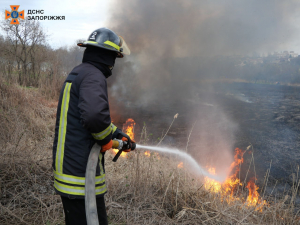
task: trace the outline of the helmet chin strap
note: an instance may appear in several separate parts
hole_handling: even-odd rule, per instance
[[[114,67],[115,66],[108,66],[108,68],[112,71]]]

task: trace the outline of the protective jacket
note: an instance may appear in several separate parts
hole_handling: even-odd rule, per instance
[[[85,192],[85,174],[88,158],[92,147],[96,142],[100,145],[104,145],[120,132],[111,122],[108,100],[106,77],[102,71],[106,71],[105,65],[84,62],[72,70],[65,81],[61,91],[58,104],[53,152],[54,186],[57,193],[70,198],[84,198]],[[96,171],[96,195],[99,197],[106,193],[104,159],[104,153],[100,153],[99,158],[99,162]]]

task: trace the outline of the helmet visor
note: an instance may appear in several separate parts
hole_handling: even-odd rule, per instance
[[[123,37],[121,36],[119,36],[120,40],[120,49],[121,53],[126,55],[130,55],[130,53],[131,53],[129,48],[126,43]]]

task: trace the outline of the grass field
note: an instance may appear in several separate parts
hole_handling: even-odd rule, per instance
[[[299,212],[294,203],[296,197],[299,193],[299,177],[296,173],[294,185],[291,193],[285,193],[281,198],[277,199],[264,195],[262,201],[266,199],[266,204],[259,207],[245,203],[249,193],[245,185],[233,193],[229,202],[228,197],[220,192],[216,192],[205,186],[205,179],[197,177],[184,168],[178,167],[180,160],[170,156],[151,153],[146,156],[143,151],[136,150],[130,153],[125,158],[121,158],[115,163],[111,162],[114,155],[112,151],[106,154],[106,168],[108,191],[106,198],[106,203],[110,224],[300,224]],[[21,88],[15,85],[8,85],[0,81],[0,150],[1,154],[0,163],[0,224],[64,224],[62,204],[59,196],[54,195],[52,170],[51,166],[52,160],[52,147],[56,108],[57,101],[46,100],[38,90]],[[147,136],[145,129],[142,136]]]

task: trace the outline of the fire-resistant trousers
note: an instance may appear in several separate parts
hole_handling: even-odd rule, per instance
[[[65,214],[65,219],[66,225],[85,225],[87,224],[86,220],[85,207],[85,200],[83,199],[72,199],[65,197],[61,196],[62,201]],[[98,216],[99,224],[102,225],[108,225],[106,210],[105,205],[104,197],[99,197],[97,198],[96,199]]]

